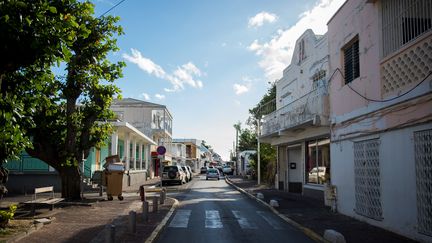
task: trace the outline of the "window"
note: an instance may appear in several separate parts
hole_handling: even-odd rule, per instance
[[[415,154],[416,176],[417,204],[417,212],[418,229],[420,233],[432,236],[432,204],[431,206],[432,191],[432,130],[425,130],[425,131],[414,132],[414,148]]]
[[[305,43],[303,38],[299,43],[298,59],[298,63],[300,64],[305,58],[306,60],[305,47]]]
[[[322,140],[308,141],[306,144],[306,162],[305,170],[306,176],[306,183],[315,184],[323,184],[327,182],[330,178],[330,139],[324,139]]]
[[[320,70],[316,72],[312,77],[313,84],[313,88],[314,90],[318,88],[323,87],[325,86],[326,70]]]
[[[344,70],[345,84],[347,84],[351,82],[358,77],[359,77],[360,66],[359,61],[359,41],[357,37],[356,38],[356,39],[348,44],[344,49],[343,47],[344,59]]]
[[[398,0],[382,0],[382,10],[383,48],[383,56],[385,57],[401,48],[405,44],[410,42],[422,34],[432,30],[432,1],[428,0],[418,0],[414,1]]]
[[[358,142],[354,142],[354,158],[355,192],[355,212],[361,215],[378,220],[382,220],[381,192],[380,183],[379,147],[379,139],[373,139]]]

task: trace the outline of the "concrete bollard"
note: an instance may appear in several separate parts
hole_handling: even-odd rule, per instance
[[[160,204],[164,204],[165,198],[166,193],[164,189],[162,189],[160,193]]]
[[[336,231],[331,229],[326,229],[324,233],[324,239],[328,240],[329,242],[336,243],[345,243],[346,241],[343,235],[340,233]]]
[[[106,230],[105,241],[107,243],[115,243],[115,235],[116,229],[115,225],[109,225],[108,228],[108,230]]]
[[[157,212],[158,210],[158,197],[153,197],[153,212]]]
[[[277,200],[270,200],[270,206],[275,207],[279,207],[279,204]]]
[[[257,193],[257,198],[262,200],[263,198],[264,200],[264,195],[261,193]]]
[[[129,214],[129,232],[132,233],[136,233],[136,212],[134,211],[130,211]]]
[[[142,208],[142,218],[143,222],[148,222],[149,206],[149,202],[145,201],[143,201]]]

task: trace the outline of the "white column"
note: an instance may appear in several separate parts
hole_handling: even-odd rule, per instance
[[[140,164],[139,167],[140,170],[143,170],[142,166],[143,158],[143,144],[141,143],[139,143],[139,155],[138,159],[139,158],[138,160]]]
[[[119,133],[115,132],[111,135],[111,155],[117,155],[118,153],[118,134]]]
[[[130,144],[129,133],[126,133],[125,136],[125,144],[124,148],[126,164],[126,170],[130,170]]]
[[[137,162],[136,155],[136,148],[137,144],[136,139],[135,137],[133,140],[132,155],[131,155],[133,163],[133,168],[134,170],[138,169],[136,167],[136,160]]]

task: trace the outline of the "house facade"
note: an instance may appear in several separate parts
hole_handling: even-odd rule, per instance
[[[316,35],[312,30],[308,29],[297,39],[293,53],[291,63],[283,72],[283,77],[276,82],[276,100],[266,105],[276,106],[276,110],[264,116],[259,139],[261,143],[268,143],[277,147],[277,187],[281,190],[305,194],[323,199],[324,184],[328,181],[331,166],[330,157],[329,99],[328,90],[328,81],[329,76],[328,65],[328,46],[327,35]]]
[[[193,171],[195,172],[199,171],[199,167],[201,159],[201,153],[200,148],[202,141],[203,140],[194,139],[190,139],[178,138],[173,140],[174,143],[180,143],[185,145],[186,149],[186,156],[185,165],[186,165],[190,166]]]
[[[116,113],[119,120],[127,122],[155,142],[155,145],[152,145],[150,149],[151,161],[148,167],[149,178],[159,176],[161,165],[168,165],[172,164],[172,124],[173,118],[166,106],[130,98],[126,98],[121,100],[114,100],[111,109]],[[162,159],[157,156],[156,150],[158,146],[164,146],[166,149],[166,153]]]
[[[172,160],[173,164],[182,165],[182,166],[186,165],[186,145],[182,143],[174,142],[172,144]]]
[[[432,166],[432,29],[432,0],[407,1],[395,0],[365,0],[359,1],[349,0],[338,10],[328,23],[329,62],[330,70],[335,73],[330,81],[331,127],[331,182],[336,188],[337,208],[339,212],[419,241],[432,242]]]

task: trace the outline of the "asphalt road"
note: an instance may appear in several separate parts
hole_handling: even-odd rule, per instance
[[[159,237],[158,242],[204,242],[208,243],[217,242],[269,242],[273,243],[280,242],[314,242],[305,235],[275,215],[271,211],[237,191],[227,184],[222,177],[218,180],[205,180],[205,176],[200,176],[185,185],[177,188],[180,190],[176,192],[171,190],[170,196],[176,198],[180,201],[180,205],[176,210],[170,219],[165,229]]]

